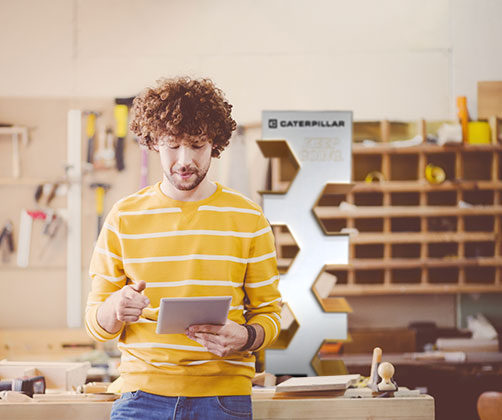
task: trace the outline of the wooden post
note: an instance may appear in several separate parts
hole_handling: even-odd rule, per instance
[[[82,237],[81,227],[82,219],[81,211],[82,207],[82,197],[81,178],[82,174],[81,165],[82,160],[81,153],[81,110],[69,110],[68,115],[67,138],[67,163],[68,165],[67,174],[70,181],[67,195],[68,217],[67,250],[67,327],[72,328],[81,327],[81,319],[82,263],[81,251]]]

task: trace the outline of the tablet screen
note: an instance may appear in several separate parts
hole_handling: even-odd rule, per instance
[[[208,297],[161,298],[159,314],[156,332],[159,334],[170,334],[185,333],[185,329],[191,325],[198,324],[207,324],[222,325],[226,322],[230,305],[232,298],[231,296],[212,296]]]

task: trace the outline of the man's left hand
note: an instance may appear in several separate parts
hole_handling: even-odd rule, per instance
[[[239,351],[246,344],[248,337],[247,329],[243,326],[233,321],[227,319],[227,322],[223,325],[211,325],[207,324],[203,325],[191,325],[186,331],[186,335],[191,339],[206,347],[208,351],[220,357],[224,357]]]

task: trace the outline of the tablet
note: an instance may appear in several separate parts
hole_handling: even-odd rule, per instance
[[[232,297],[230,296],[219,296],[215,297],[194,297],[172,298],[162,298],[160,302],[160,307],[156,332],[158,334],[170,334],[185,333],[185,329],[191,325],[198,324],[209,324],[222,325],[226,322]]]

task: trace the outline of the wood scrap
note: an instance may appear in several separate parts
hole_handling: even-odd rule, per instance
[[[281,393],[290,392],[309,392],[345,390],[360,379],[360,374],[354,374],[352,375],[338,375],[328,376],[306,377],[299,377],[291,378],[276,386],[276,392],[283,392]]]

